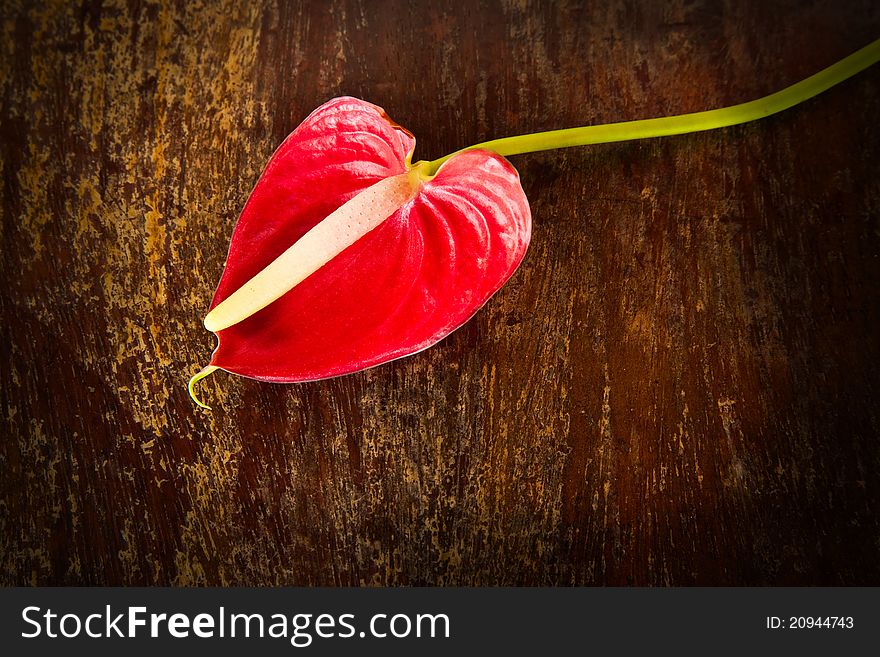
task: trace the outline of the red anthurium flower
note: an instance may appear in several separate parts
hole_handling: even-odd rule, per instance
[[[227,263],[204,324],[220,339],[209,365],[190,380],[190,395],[196,382],[218,369],[273,382],[301,382],[346,374],[415,353],[439,341],[467,321],[513,274],[527,250],[531,231],[530,209],[517,173],[502,156],[572,146],[687,133],[743,123],[787,109],[823,91],[880,60],[879,39],[811,77],[764,98],[726,108],[677,116],[567,129],[493,140],[431,162],[410,163],[416,140],[375,105],[349,97],[333,99],[313,112],[283,143],[270,160],[244,208],[233,233]]]
[[[315,244],[286,263],[279,262],[281,279],[291,277],[290,271],[326,243],[332,245],[302,279],[258,311],[214,324],[210,313],[205,323],[220,339],[209,366],[261,380],[279,382],[301,382],[346,374],[415,353],[432,345],[466,322],[517,269],[529,244],[531,221],[529,206],[515,169],[500,155],[475,149],[451,157],[433,176],[409,162],[416,142],[411,134],[391,121],[379,106],[345,96],[331,100],[314,111],[276,150],[247,202],[235,227],[225,269],[211,305],[212,311],[239,289],[242,297],[258,295],[265,286],[257,285],[248,293],[245,286],[283,254],[347,202],[355,211],[342,222],[366,221],[350,245],[335,239],[338,229],[312,240]]]

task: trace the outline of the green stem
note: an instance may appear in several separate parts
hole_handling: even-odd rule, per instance
[[[198,397],[195,391],[195,385],[200,381],[211,374],[219,368],[215,366],[210,365],[205,367],[197,373],[189,380],[188,387],[188,391],[190,396],[197,405],[211,411],[211,407],[203,403]]]
[[[780,91],[756,100],[724,108],[675,116],[557,130],[497,139],[475,145],[430,162],[430,173],[434,174],[444,162],[453,156],[466,150],[483,149],[505,156],[552,149],[689,133],[724,127],[749,122],[783,111],[817,95],[880,61],[880,38],[862,49],[817,73]]]

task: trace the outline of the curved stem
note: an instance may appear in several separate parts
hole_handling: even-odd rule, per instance
[[[780,112],[817,95],[880,61],[880,38],[862,49],[815,74],[780,91],[756,100],[724,108],[675,116],[557,130],[497,139],[475,145],[430,162],[430,171],[432,175],[449,158],[465,150],[484,149],[504,156],[552,149],[689,133],[724,127],[748,122]]]
[[[210,365],[205,367],[196,374],[189,380],[188,387],[188,391],[190,396],[197,405],[208,410],[212,408],[201,402],[196,394],[194,387],[198,382],[211,374],[219,368],[216,366]]]

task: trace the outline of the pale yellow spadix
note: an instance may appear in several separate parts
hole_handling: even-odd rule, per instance
[[[272,303],[358,240],[377,227],[408,201],[414,197],[424,176],[418,166],[402,174],[383,179],[355,196],[325,218],[262,270],[214,308],[205,318],[204,324],[207,329],[215,333],[238,323]]]

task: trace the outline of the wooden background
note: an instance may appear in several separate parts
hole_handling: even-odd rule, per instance
[[[312,109],[334,95],[353,94],[379,104],[420,139],[415,157],[430,159],[488,137],[707,109],[756,98],[811,74],[880,36],[880,5],[876,2],[487,2],[174,3],[109,2],[3,3],[0,66],[2,153],[0,579],[4,584],[493,585],[880,584],[880,339],[880,66],[793,110],[756,124],[703,134],[515,157],[534,215],[534,240],[520,271],[472,321],[430,351],[362,373],[305,385],[267,385],[218,372],[201,387],[214,413],[195,408],[184,388],[215,346],[200,323],[220,275],[235,219],[272,150]]]

